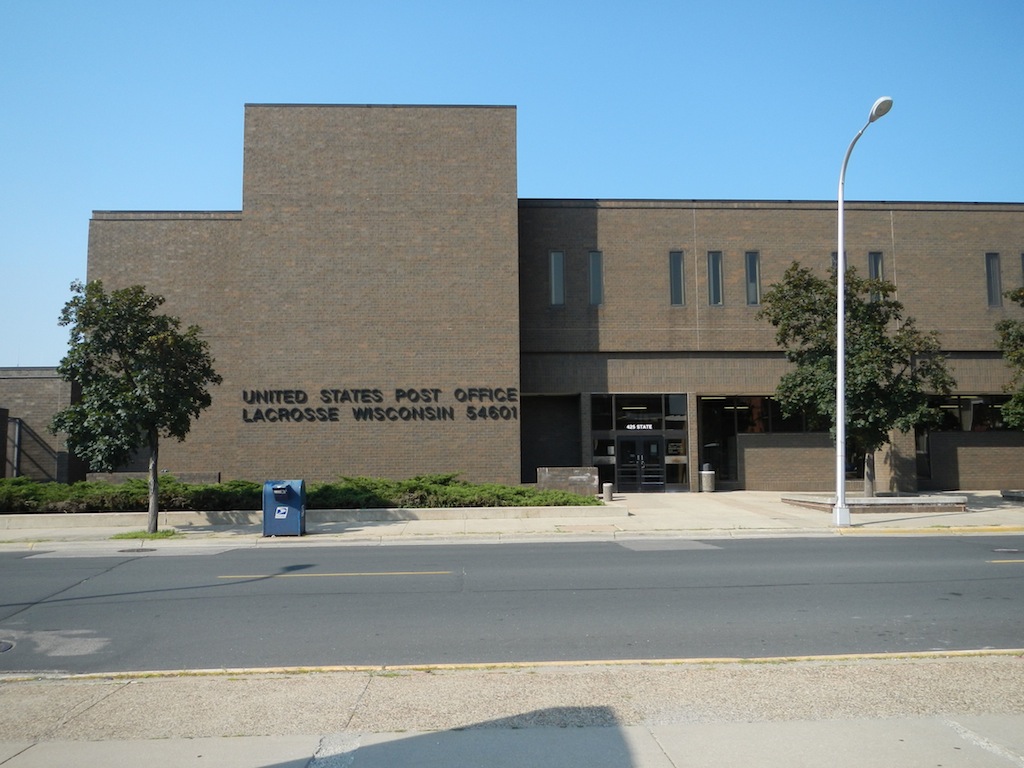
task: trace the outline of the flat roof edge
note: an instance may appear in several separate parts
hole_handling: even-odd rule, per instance
[[[346,104],[330,103],[278,103],[246,102],[243,107],[296,108],[314,108],[379,109],[513,109],[517,109],[516,105],[502,104],[420,104],[350,103]]]
[[[218,211],[179,211],[157,210],[94,210],[91,217],[96,220],[138,219],[142,220],[147,219],[157,220],[164,219],[183,220],[194,219],[217,220],[236,220],[242,217],[242,210]]]
[[[806,209],[827,207],[836,208],[838,200],[832,199],[815,200],[763,199],[706,199],[632,198],[522,198],[518,199],[520,207],[555,208],[669,208],[692,207],[702,208],[767,209],[775,208]],[[972,209],[983,208],[1016,210],[1024,208],[1024,202],[981,202],[959,201],[844,200],[844,206],[852,207],[903,208],[926,209]]]

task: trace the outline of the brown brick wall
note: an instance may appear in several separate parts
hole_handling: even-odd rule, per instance
[[[890,435],[890,442],[875,453],[875,475],[877,492],[898,493],[911,493],[925,489],[919,484],[915,435],[914,429],[907,432],[893,431]]]
[[[55,414],[71,404],[72,386],[59,377],[54,368],[0,368],[0,407],[7,410],[7,428],[3,434],[5,446],[2,477],[24,476],[39,480],[65,482],[84,479],[84,466],[69,457],[64,436],[50,434],[49,426]],[[16,420],[20,422],[19,446],[16,446]]]
[[[88,278],[101,279],[109,290],[138,283],[166,298],[162,311],[180,317],[184,324],[199,324],[214,356],[215,368],[224,376],[240,358],[249,357],[257,346],[261,311],[244,298],[241,286],[248,278],[241,251],[242,216],[240,212],[118,212],[96,211],[90,223]],[[225,476],[261,480],[244,472],[244,458],[230,438],[237,418],[233,399],[224,386],[212,388],[213,404],[194,421],[186,443],[163,440],[160,453],[161,469],[176,475],[192,472],[223,472]],[[238,317],[252,326],[245,338],[238,333]],[[127,469],[145,470],[145,458],[141,458]]]
[[[186,444],[162,447],[162,464],[172,471],[220,471],[225,478],[302,477],[311,481],[363,474],[403,476],[427,472],[459,472],[469,480],[518,481],[520,472],[518,402],[458,401],[457,390],[519,389],[519,346],[515,110],[509,108],[360,107],[247,105],[242,213],[197,215],[96,214],[90,240],[90,276],[114,282],[143,282],[168,298],[167,309],[206,328],[223,382]],[[354,421],[351,402],[334,402],[335,393],[370,390],[368,407],[428,406],[450,409],[453,421]],[[245,422],[268,405],[245,402],[254,390],[297,402],[269,406],[329,420],[297,423]],[[436,404],[398,402],[397,389],[439,390]],[[469,420],[466,406],[496,406],[486,419]]]
[[[781,375],[790,367],[780,352],[743,355],[732,353],[678,353],[654,354],[611,354],[589,353],[559,355],[551,354],[522,354],[523,388],[530,393],[560,393],[567,392],[624,393],[691,392],[702,394],[764,395],[773,392]]]
[[[523,352],[758,352],[775,349],[773,327],[757,317],[758,308],[746,305],[744,253],[760,252],[762,293],[781,278],[794,259],[826,275],[836,246],[836,204],[827,202],[705,201],[570,201],[524,200],[520,202],[520,243]],[[1007,304],[997,309],[987,307],[984,258],[986,252],[1000,252],[1004,291],[1022,284],[1021,254],[1024,250],[1024,206],[995,204],[847,203],[846,246],[848,263],[866,276],[868,252],[883,252],[885,277],[897,285],[899,298],[923,328],[939,331],[946,350],[989,353],[994,347],[994,324],[1004,317],[1024,317],[1019,306]],[[550,307],[546,258],[552,249],[566,251],[566,307]],[[589,307],[587,288],[587,252],[593,249],[604,253],[606,299],[601,307]],[[686,305],[669,306],[668,252],[684,250]],[[707,251],[723,252],[724,305],[708,306]]]
[[[738,469],[742,487],[749,490],[796,492],[826,492],[835,490],[835,450],[828,434],[824,433],[779,433],[775,434],[741,434],[737,436]]]
[[[921,484],[929,489],[940,490],[956,489],[975,490],[1020,488],[1024,474],[1024,434],[1017,432],[995,432],[935,432],[930,435],[931,479]]]

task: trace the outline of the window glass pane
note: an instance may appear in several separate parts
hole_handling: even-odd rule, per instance
[[[746,264],[746,292],[748,305],[756,305],[760,304],[760,283],[759,252],[753,251],[749,251],[745,254]]]
[[[596,431],[607,431],[613,429],[612,406],[612,395],[592,395],[591,400],[591,409],[592,413],[591,420],[592,429]]]
[[[869,252],[868,257],[868,275],[870,279],[884,280],[884,271],[883,256],[881,252]],[[870,295],[870,300],[876,303],[880,298],[880,294],[876,291],[872,291]]]
[[[722,252],[718,251],[708,251],[708,298],[709,304],[715,306],[723,304],[723,285],[722,262]]]
[[[682,394],[670,394],[665,396],[665,428],[682,430],[686,429],[687,413],[687,408],[686,395]]]
[[[940,423],[936,426],[932,427],[932,431],[953,431],[976,432],[1011,429],[1002,418],[1002,408],[1009,399],[1009,395],[967,395],[965,396],[937,397],[930,400],[931,405],[940,409],[941,413]]]
[[[679,306],[685,304],[684,281],[683,251],[671,251],[669,257],[670,301],[672,305]]]
[[[737,397],[737,427],[740,432],[753,433],[766,433],[770,431],[770,413],[769,398],[761,396],[755,397]]]
[[[994,307],[1002,305],[1002,297],[1000,267],[1000,258],[998,253],[987,253],[985,257],[988,305]]]
[[[1002,407],[1008,400],[1010,396],[979,396],[970,398],[969,414],[971,431],[977,432],[993,430],[1000,430],[1009,429],[1002,419]]]
[[[870,252],[868,255],[868,274],[870,279],[884,279],[884,271],[883,254],[880,252]]]
[[[686,456],[686,441],[683,439],[670,439],[666,441],[666,457],[682,457]],[[685,482],[681,473],[675,482]]]
[[[616,399],[615,420],[615,428],[622,430],[659,430],[663,428],[662,401],[662,395],[617,395]]]
[[[685,417],[687,414],[687,399],[685,394],[671,394],[666,396],[667,404],[667,415],[674,417]]]
[[[593,251],[589,253],[590,269],[590,305],[599,305],[603,303],[603,254],[598,251]]]
[[[719,479],[731,480],[736,478],[736,417],[735,402],[733,398],[721,397],[701,397],[698,403],[698,413],[700,420],[700,448],[699,461],[701,465],[710,464],[712,469],[716,471]]]
[[[775,398],[768,398],[768,404],[770,415],[771,430],[774,432],[801,432],[805,431],[805,426],[802,414],[797,414],[787,417],[783,415],[781,405]]]
[[[563,305],[565,301],[564,270],[564,252],[560,251],[552,251],[550,254],[550,296],[552,305]]]

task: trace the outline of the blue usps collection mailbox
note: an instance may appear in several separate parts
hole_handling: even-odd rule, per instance
[[[282,481],[268,481],[263,484],[263,536],[282,536],[287,535],[300,536],[305,534],[305,515],[306,493],[304,480],[286,480]]]

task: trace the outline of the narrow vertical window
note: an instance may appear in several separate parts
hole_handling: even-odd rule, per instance
[[[555,306],[565,305],[564,261],[564,252],[560,251],[551,251],[549,255],[550,291],[551,304]]]
[[[669,254],[669,267],[670,301],[671,305],[676,306],[681,306],[685,304],[683,251],[671,251]]]
[[[589,253],[590,285],[590,304],[595,306],[603,303],[603,254],[599,251],[592,251]]]
[[[710,305],[715,306],[723,305],[724,301],[723,296],[723,276],[722,251],[709,251],[707,255],[708,271],[708,301]]]
[[[868,252],[868,275],[870,279],[879,280],[884,280],[884,264],[882,252]],[[878,301],[880,297],[879,292],[873,291],[870,295],[870,301]]]
[[[1000,266],[1000,257],[998,253],[986,253],[985,257],[986,277],[988,300],[989,307],[997,307],[1002,305],[1002,296]]]
[[[884,261],[882,252],[869,252],[868,257],[868,275],[870,279],[884,280]]]
[[[760,265],[759,252],[755,251],[747,251],[745,255],[746,273],[746,296],[747,304],[752,306],[760,304],[761,297],[760,282]]]

